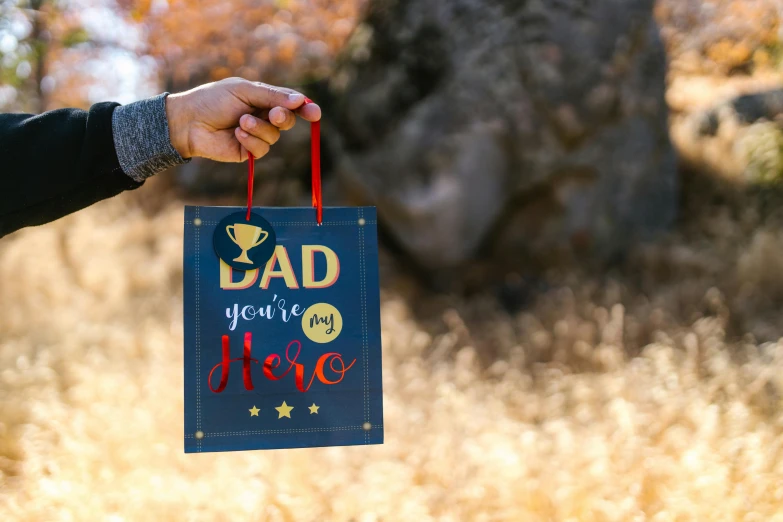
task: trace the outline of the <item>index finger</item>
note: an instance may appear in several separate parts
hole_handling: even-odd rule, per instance
[[[243,82],[238,92],[247,99],[250,105],[260,109],[269,109],[278,106],[293,110],[301,107],[305,99],[304,95],[294,90],[278,87],[258,82]]]
[[[320,121],[322,114],[321,108],[317,104],[313,103],[307,103],[298,108],[295,112],[306,121],[313,122]]]

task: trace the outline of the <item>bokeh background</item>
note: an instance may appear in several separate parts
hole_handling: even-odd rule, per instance
[[[302,88],[325,108],[325,200],[331,204],[377,204],[381,223],[382,325],[386,443],[382,446],[184,456],[182,452],[182,204],[242,204],[243,166],[195,162],[150,180],[141,188],[42,227],[26,229],[0,240],[0,520],[459,521],[783,521],[783,2],[768,0],[0,0],[0,110],[33,112],[110,100],[122,103],[235,75]],[[308,129],[300,123],[258,164],[257,205],[307,204]]]

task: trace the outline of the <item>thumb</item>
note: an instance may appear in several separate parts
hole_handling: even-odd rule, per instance
[[[253,82],[247,81],[240,84],[237,94],[242,98],[250,105],[259,109],[270,109],[274,107],[283,107],[292,110],[299,108],[303,104],[305,99],[304,95],[294,90],[270,85],[259,82]]]

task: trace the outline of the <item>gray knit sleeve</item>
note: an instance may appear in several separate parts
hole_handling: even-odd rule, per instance
[[[166,97],[168,93],[163,94],[116,108],[112,118],[112,133],[119,164],[127,175],[136,181],[141,182],[153,175],[176,165],[187,163],[171,144],[166,113]]]

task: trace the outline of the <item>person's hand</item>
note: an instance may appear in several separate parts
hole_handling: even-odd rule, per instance
[[[202,157],[224,162],[240,162],[248,159],[248,151],[258,158],[263,157],[280,137],[280,130],[287,130],[293,127],[296,121],[296,114],[308,121],[318,121],[321,116],[321,109],[315,104],[304,105],[304,95],[293,90],[238,78],[230,78],[200,86],[189,91],[168,96],[166,106],[170,138],[173,146],[183,158]]]

